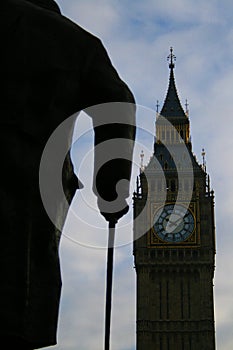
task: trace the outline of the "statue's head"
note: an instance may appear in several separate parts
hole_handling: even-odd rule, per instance
[[[58,13],[61,14],[61,13],[60,9],[57,3],[53,0],[25,0],[27,1],[44,8]]]

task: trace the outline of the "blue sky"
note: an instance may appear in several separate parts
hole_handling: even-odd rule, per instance
[[[232,276],[233,216],[233,165],[232,160],[233,138],[233,26],[232,21],[233,3],[227,0],[220,1],[216,0],[165,0],[161,1],[145,0],[126,1],[118,0],[57,0],[64,15],[101,38],[118,72],[131,88],[140,107],[138,122],[141,128],[148,129],[148,136],[138,133],[138,146],[135,152],[135,163],[140,162],[139,154],[142,146],[146,155],[145,163],[151,154],[156,100],[162,105],[167,91],[169,72],[166,60],[170,46],[174,46],[174,52],[177,58],[175,72],[176,83],[182,105],[188,98],[193,150],[200,162],[202,147],[206,150],[207,169],[211,177],[211,183],[216,195],[216,224],[217,246],[216,271],[214,284],[217,350],[231,350],[233,346],[233,280]],[[78,218],[71,215],[67,223],[70,234],[63,237],[61,244],[61,258],[63,281],[63,289],[59,323],[58,344],[54,349],[81,350],[101,349],[103,342],[105,271],[106,251],[100,247],[104,246],[107,239],[106,225],[95,209],[95,203],[91,209],[89,203],[95,202],[95,198],[88,190],[91,186],[91,172],[87,165],[80,177],[87,188],[76,197],[73,206],[74,210],[78,209]],[[136,278],[133,266],[130,220],[131,212],[120,225],[118,243],[115,256],[115,264],[112,333],[112,350],[135,350],[135,284]],[[82,154],[90,151],[92,137],[90,120],[84,115],[79,122],[87,132],[74,150]],[[93,235],[93,227],[87,223],[93,221],[98,227],[97,237]],[[91,165],[92,155],[83,162]]]

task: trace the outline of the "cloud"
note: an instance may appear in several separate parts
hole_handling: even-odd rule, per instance
[[[68,14],[69,18],[70,18],[77,23],[82,26],[86,29],[92,32],[97,36],[109,38],[113,35],[115,29],[119,24],[120,20],[117,6],[114,6],[114,2],[109,2],[106,0],[98,0],[96,1],[92,0],[88,1],[82,0],[76,1],[72,0],[74,1],[69,1],[69,4],[63,2],[62,8],[64,14]]]

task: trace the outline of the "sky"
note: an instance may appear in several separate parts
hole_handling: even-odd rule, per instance
[[[171,45],[176,56],[175,78],[180,99],[183,107],[187,98],[190,119],[193,150],[201,164],[201,149],[205,148],[207,168],[215,194],[215,210],[217,249],[214,285],[215,305],[216,338],[218,350],[231,350],[233,346],[233,280],[232,276],[233,218],[233,181],[232,142],[233,128],[232,118],[233,112],[233,26],[232,20],[233,4],[230,0],[195,0],[140,0],[57,0],[63,14],[101,39],[114,65],[122,78],[130,87],[139,105],[137,119],[139,128],[135,151],[135,163],[131,187],[132,192],[140,163],[140,153],[143,148],[145,155],[145,165],[152,153],[154,122],[157,99],[162,108],[168,85],[169,72],[167,58]],[[73,158],[78,170],[81,163],[80,177],[86,188],[75,196],[60,247],[61,265],[63,283],[58,332],[58,344],[53,349],[76,350],[90,350],[103,348],[106,256],[107,224],[99,214],[95,204],[96,200],[90,189],[92,170],[90,165],[93,161],[91,124],[89,118],[83,113],[77,123],[77,141],[73,148]],[[135,309],[136,293],[136,277],[132,252],[132,210],[120,223],[117,229],[117,247],[115,253],[112,322],[111,350],[134,350],[136,341],[135,337],[136,319]]]

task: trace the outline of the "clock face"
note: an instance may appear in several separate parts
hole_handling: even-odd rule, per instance
[[[156,233],[159,238],[166,242],[178,243],[186,240],[193,233],[195,225],[194,217],[190,210],[187,210],[184,206],[180,205],[167,204],[161,209],[156,213],[154,222],[154,229]]]

